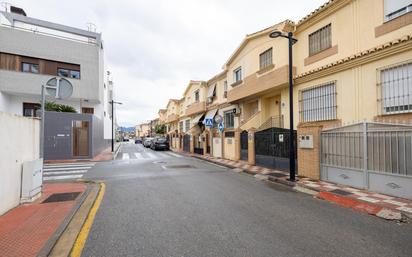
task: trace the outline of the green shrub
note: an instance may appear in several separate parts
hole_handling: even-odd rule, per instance
[[[77,113],[76,109],[73,107],[68,105],[58,104],[54,102],[46,102],[45,105],[45,110],[47,111],[62,112]]]

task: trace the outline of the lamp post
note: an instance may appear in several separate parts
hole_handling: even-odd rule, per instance
[[[293,65],[292,51],[292,47],[297,41],[297,39],[293,38],[293,32],[288,32],[287,34],[277,30],[275,30],[269,34],[269,38],[274,38],[283,37],[288,39],[289,64],[289,100],[290,122],[290,130],[289,128],[290,137],[289,144],[290,142],[289,151],[289,159],[290,177],[290,181],[295,181],[296,177],[295,164],[295,160],[294,137],[294,128],[293,107],[293,75],[292,71]]]
[[[114,152],[114,105],[117,104],[122,105],[122,103],[121,102],[117,102],[112,99],[110,102],[111,106],[112,114],[112,131],[111,148],[111,152]]]

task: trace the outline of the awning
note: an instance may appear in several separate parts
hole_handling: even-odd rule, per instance
[[[213,98],[215,96],[216,88],[216,84],[212,85],[214,86],[209,87],[207,97],[209,98]]]
[[[214,119],[215,116],[218,110],[219,109],[212,109],[214,110],[209,110],[206,114],[204,120],[209,119]]]
[[[192,120],[192,126],[198,125],[199,122],[203,120],[204,113],[203,113],[201,114],[200,114],[193,119]]]

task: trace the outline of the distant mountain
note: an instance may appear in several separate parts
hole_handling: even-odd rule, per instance
[[[132,132],[135,132],[135,127],[119,127],[119,131],[124,132],[130,132],[128,133]]]

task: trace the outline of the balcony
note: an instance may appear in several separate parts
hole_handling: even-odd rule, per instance
[[[178,115],[176,114],[172,114],[168,116],[166,120],[167,123],[173,122],[177,120],[178,119]]]
[[[206,111],[206,105],[205,101],[200,102],[194,103],[193,103],[188,106],[186,111],[185,114],[186,115],[191,115]]]
[[[253,74],[249,76],[244,79],[242,84],[235,87],[228,91],[228,102],[234,102],[245,98],[262,94],[272,89],[279,88],[287,86],[288,82],[288,65],[286,65],[268,72],[263,75]],[[293,73],[296,74],[296,69],[297,68],[293,67]]]

